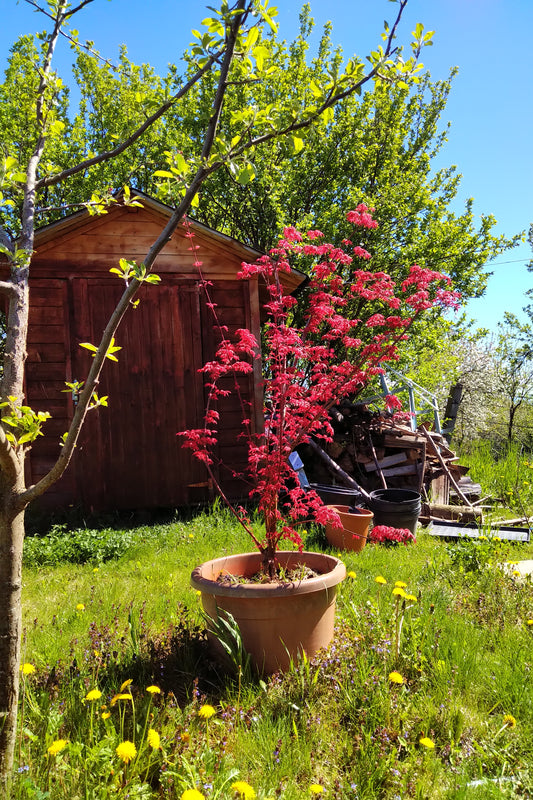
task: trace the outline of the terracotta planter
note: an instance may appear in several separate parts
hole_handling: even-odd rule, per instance
[[[329,505],[328,508],[334,509],[338,514],[341,520],[342,527],[336,527],[330,523],[325,526],[325,531],[328,542],[331,546],[338,549],[359,552],[363,549],[366,543],[369,532],[369,526],[373,519],[373,515],[372,511],[360,508],[350,511],[350,507],[345,505]]]
[[[224,609],[232,614],[239,626],[244,646],[257,670],[264,674],[287,668],[292,658],[303,650],[310,658],[321,648],[328,645],[333,636],[337,586],[346,576],[346,568],[341,561],[329,555],[311,552],[282,551],[277,554],[280,565],[287,569],[303,563],[320,575],[312,578],[290,583],[249,583],[225,584],[217,582],[217,577],[223,572],[246,578],[254,575],[261,569],[261,556],[260,552],[228,556],[206,562],[195,569],[191,577],[191,585],[200,591],[204,610],[211,618],[216,619],[218,609]],[[217,645],[216,638],[210,635],[213,646]]]

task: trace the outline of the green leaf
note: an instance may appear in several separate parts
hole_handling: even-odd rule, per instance
[[[263,45],[259,45],[253,49],[253,55],[256,61],[257,70],[262,71],[263,69],[265,60],[269,57],[270,53],[269,49]]]
[[[322,97],[323,93],[322,91],[315,82],[314,80],[311,80],[309,87],[312,93],[315,98],[319,98]]]
[[[241,168],[238,172],[236,176],[237,182],[241,185],[246,185],[252,181],[255,177],[255,169],[252,164],[248,163]]]
[[[296,136],[291,136],[290,141],[292,145],[293,153],[295,154],[300,153],[304,146],[304,141],[300,138]]]

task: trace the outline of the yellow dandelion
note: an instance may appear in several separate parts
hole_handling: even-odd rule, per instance
[[[395,587],[392,591],[392,595],[406,598],[408,596],[407,595],[404,589],[400,587]]]
[[[128,693],[121,693],[116,695],[111,699],[110,704],[112,707],[120,700],[133,700],[132,694]]]
[[[131,679],[127,679],[127,680],[123,682],[119,690],[119,693],[123,693],[127,687],[128,688],[133,682],[133,680]]]
[[[20,666],[20,671],[21,671],[23,675],[29,675],[33,674],[37,671],[36,670],[35,666],[30,663],[25,663]]]
[[[392,683],[398,684],[400,685],[404,683],[404,679],[402,675],[398,672],[394,671],[389,674],[389,681]]]
[[[117,746],[116,751],[117,756],[126,764],[127,764],[135,758],[137,751],[134,743],[127,740],[122,742]]]
[[[244,781],[237,781],[230,785],[231,787],[239,796],[245,800],[253,800],[256,795],[255,791],[251,785]]]
[[[352,578],[350,579],[355,579],[356,577],[356,573],[354,571],[350,571],[347,573],[347,577]]]
[[[153,729],[148,729],[147,740],[150,747],[155,750],[160,749],[161,744],[160,743],[160,736],[157,731]]]
[[[99,569],[100,568],[96,567],[94,568],[93,569],[93,573],[95,573],[99,571]]]
[[[515,576],[521,576],[521,574],[520,570],[513,570],[512,574]]]
[[[215,708],[213,706],[208,704],[203,704],[197,713],[202,718],[207,720],[211,718],[216,712]]]
[[[182,742],[189,742],[190,738],[190,734],[186,731],[185,731],[180,734],[180,738]]]
[[[418,598],[414,595],[410,594],[406,594],[408,595],[405,595],[405,599],[411,602],[418,602]]]
[[[504,725],[511,728],[516,726],[516,720],[513,715],[509,714],[505,714],[503,719]]]
[[[100,699],[102,695],[101,691],[97,689],[93,689],[88,692],[85,698],[85,700],[90,701],[94,701]]]
[[[161,690],[158,686],[154,685],[149,685],[151,686],[146,687],[146,691],[151,694],[160,694]]]
[[[85,609],[85,605],[82,603],[78,603],[76,606],[76,610],[79,611],[84,611]]]
[[[375,578],[375,582],[381,585],[385,585],[387,582],[385,578],[382,576],[380,575]]]
[[[180,800],[205,800],[204,796],[199,790],[192,788],[194,789],[188,789],[183,792],[181,796]]]
[[[427,737],[423,737],[419,739],[419,744],[428,749],[434,749],[435,745],[433,741],[429,738]]]
[[[99,651],[95,650],[94,649],[93,653],[96,659],[101,658],[101,654],[102,655]]]
[[[108,719],[111,715],[112,714],[108,711],[106,711],[101,714],[102,719],[104,720]]]
[[[527,621],[527,625],[529,626],[533,626],[533,619],[528,619]]]
[[[313,795],[318,795],[323,793],[324,792],[324,788],[322,785],[318,784],[311,784],[309,788],[310,793]]]
[[[54,741],[53,741],[51,745],[49,746],[47,751],[49,755],[54,756],[61,752],[66,746],[68,742],[64,739],[59,739]]]
[[[395,587],[400,588],[404,588],[404,590],[407,586],[407,584],[405,582],[401,581],[396,581],[395,583]]]

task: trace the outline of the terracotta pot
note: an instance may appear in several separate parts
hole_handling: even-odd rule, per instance
[[[338,514],[341,520],[342,527],[336,527],[332,523],[328,523],[325,527],[326,538],[331,546],[338,549],[359,552],[363,549],[366,543],[369,531],[369,526],[373,519],[373,515],[372,511],[360,508],[350,511],[350,507],[345,505],[328,505],[327,507],[335,510]]]
[[[244,646],[257,670],[265,675],[286,667],[303,650],[310,658],[322,647],[327,646],[333,637],[337,585],[345,578],[346,568],[340,560],[327,554],[308,552],[282,551],[277,554],[278,561],[285,570],[303,563],[320,575],[290,583],[248,583],[226,584],[216,582],[218,577],[223,572],[245,578],[254,576],[261,568],[261,554],[257,552],[224,557],[206,562],[195,569],[191,576],[191,585],[201,592],[202,605],[207,615],[216,620],[218,608],[231,612],[239,626]],[[211,643],[216,647],[216,638],[210,634]]]

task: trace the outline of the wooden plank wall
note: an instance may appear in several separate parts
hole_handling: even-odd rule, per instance
[[[217,340],[199,288],[199,277],[190,243],[180,228],[156,261],[155,269],[162,277],[161,284],[141,287],[139,307],[129,310],[117,331],[118,363],[106,361],[97,394],[109,396],[109,407],[90,411],[66,478],[42,502],[49,506],[81,504],[88,510],[170,507],[206,500],[209,496],[206,470],[181,444],[177,431],[202,425],[206,400],[200,366],[214,355]],[[56,231],[47,231],[37,242],[31,282],[32,301],[27,389],[30,404],[54,414],[47,430],[55,430],[51,441],[36,443],[31,456],[31,481],[35,481],[48,470],[57,455],[59,439],[73,413],[72,397],[65,390],[64,381],[84,380],[91,363],[91,353],[79,346],[80,342],[97,343],[124,285],[108,273],[121,256],[141,260],[162,227],[162,219],[150,209],[115,208],[106,217],[75,220]],[[213,295],[221,320],[231,335],[240,327],[251,328],[259,338],[259,305],[257,284],[236,279],[243,255],[240,246],[218,241],[199,228],[195,236],[204,277],[213,282]],[[237,472],[245,466],[245,446],[239,437],[242,414],[234,398],[221,403],[221,429],[219,456]],[[241,379],[241,394],[256,430],[262,429],[262,405],[260,363],[256,362],[251,376]],[[249,490],[229,473],[220,472],[229,493],[242,498]]]
[[[26,367],[26,401],[35,411],[48,411],[52,417],[44,426],[44,435],[34,442],[30,456],[26,463],[27,467],[26,480],[28,484],[36,483],[46,474],[56,461],[60,451],[60,437],[68,429],[73,412],[72,396],[65,389],[65,381],[70,377],[71,365],[71,348],[68,313],[68,285],[66,280],[34,280],[31,287],[28,341],[28,353]],[[61,502],[61,497],[75,497],[75,481],[72,472],[68,472],[46,493],[46,505],[52,507]]]

